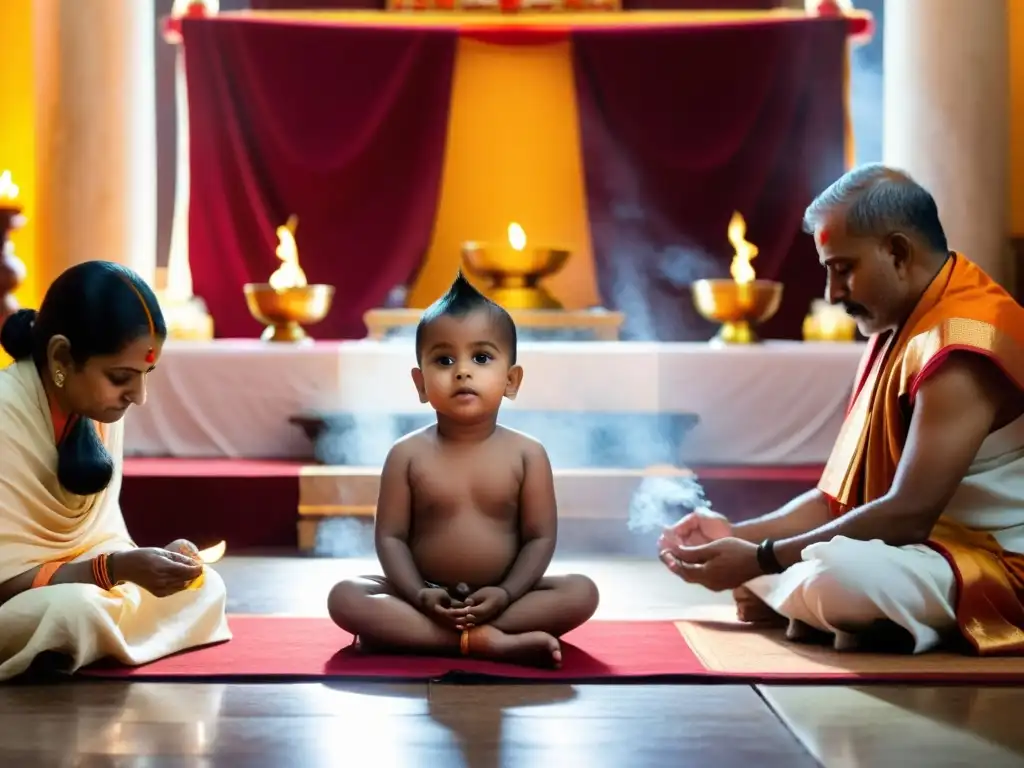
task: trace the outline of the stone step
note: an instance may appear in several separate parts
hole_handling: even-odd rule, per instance
[[[615,468],[553,469],[554,483],[560,521],[615,521],[625,532],[627,524],[652,531],[677,518],[685,503],[695,504],[701,492],[689,470],[670,466],[653,466],[645,469]],[[371,520],[374,514],[380,481],[380,468],[339,466],[309,466],[302,469],[300,477],[299,526],[299,548],[308,551],[314,548],[318,524],[322,521],[349,518]]]
[[[625,519],[635,495],[645,481],[652,494],[677,495],[693,488],[693,475],[688,469],[666,466],[657,466],[644,469],[612,468],[553,469],[554,483],[560,518]],[[318,465],[303,467],[300,474],[299,516],[329,517],[334,516],[373,516],[380,484],[380,468]]]

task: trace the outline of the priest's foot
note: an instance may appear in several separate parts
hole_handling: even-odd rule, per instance
[[[500,660],[545,667],[560,667],[562,659],[561,647],[558,639],[548,633],[537,631],[514,634],[507,634],[494,627],[485,625],[471,629],[469,639],[469,653],[474,656],[496,660]]]
[[[738,618],[741,622],[775,626],[786,626],[787,620],[772,609],[746,587],[741,587],[733,591],[733,597],[736,603]]]

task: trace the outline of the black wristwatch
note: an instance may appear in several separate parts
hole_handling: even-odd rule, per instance
[[[758,545],[756,553],[757,561],[764,574],[781,574],[785,569],[777,558],[774,549],[775,541],[772,539],[766,539]]]

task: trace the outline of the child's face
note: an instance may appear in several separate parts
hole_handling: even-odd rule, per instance
[[[438,413],[460,421],[471,421],[496,414],[504,397],[515,399],[522,377],[522,368],[511,365],[509,352],[495,331],[489,313],[474,312],[461,318],[442,316],[425,328],[423,336],[421,366],[411,371],[422,403],[429,402]]]

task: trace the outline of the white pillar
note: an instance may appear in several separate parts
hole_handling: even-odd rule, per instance
[[[189,230],[188,226],[190,189],[188,97],[183,45],[178,44],[175,53],[175,95],[177,112],[176,127],[176,149],[175,190],[172,228],[167,271],[166,295],[171,302],[186,302],[193,297],[193,285],[189,259]]]
[[[193,284],[189,258],[189,208],[190,190],[188,98],[183,47],[178,43],[176,52],[175,91],[177,103],[177,150],[174,207],[171,238],[165,285],[158,295],[168,329],[168,336],[172,339],[208,341],[214,337],[213,322],[204,302],[193,294]]]
[[[37,169],[37,246],[41,286],[47,286],[61,271],[84,260],[102,259],[124,263],[152,285],[155,278],[156,248],[156,134],[154,58],[155,30],[154,0],[33,0],[33,26],[36,71]]]
[[[214,334],[213,324],[204,302],[193,294],[193,284],[189,256],[190,153],[189,142],[188,93],[184,50],[179,29],[165,28],[164,41],[176,46],[175,61],[176,137],[175,191],[171,238],[165,285],[158,295],[168,328],[168,335],[170,339],[211,340]],[[177,19],[196,12],[196,3],[192,0],[174,0],[170,17]],[[219,9],[219,0],[203,0],[201,15],[216,15]]]
[[[886,0],[884,19],[884,162],[908,172],[935,196],[951,249],[961,251],[1001,283],[1007,276],[1008,220],[1009,65],[1006,0]]]
[[[165,41],[176,46],[175,71],[176,127],[176,148],[175,191],[171,238],[167,271],[166,301],[178,305],[191,304],[195,311],[205,312],[205,308],[198,309],[199,302],[193,298],[193,285],[189,259],[189,230],[190,168],[188,94],[184,48],[178,31],[169,37],[165,34]],[[195,0],[174,0],[170,15],[177,20],[189,14],[190,6],[195,6]],[[202,15],[213,16],[219,12],[220,0],[202,0]]]

